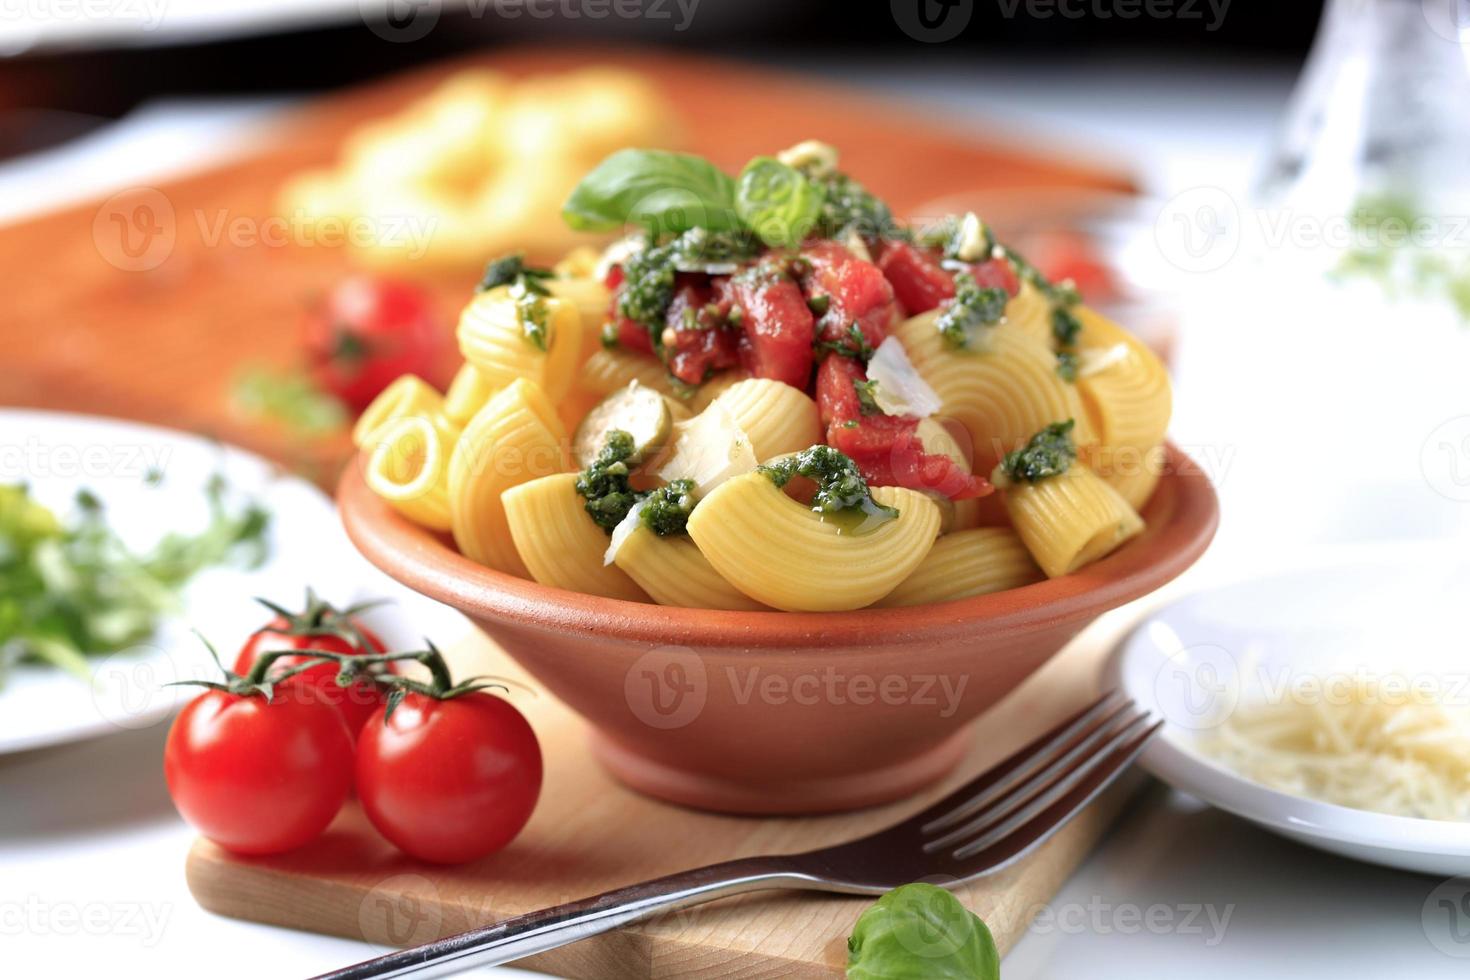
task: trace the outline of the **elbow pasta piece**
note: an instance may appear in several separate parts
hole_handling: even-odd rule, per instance
[[[930,312],[907,320],[895,332],[915,368],[942,401],[941,413],[960,422],[970,434],[977,472],[989,472],[1004,454],[1024,445],[1034,433],[1057,419],[1076,418],[1073,437],[1078,446],[1089,446],[1095,441],[1077,389],[1056,375],[1057,358],[1049,346],[1004,323],[987,331],[985,345],[974,350],[953,349],[934,327],[936,313]]]
[[[916,569],[891,592],[875,604],[880,607],[909,606],[949,601],[1011,589],[1041,581],[1046,577],[1016,533],[1008,528],[976,528],[941,536]]]
[[[545,394],[532,382],[519,380],[493,396],[470,421],[457,442],[449,462],[450,528],[461,553],[482,565],[527,578],[527,568],[516,551],[502,504],[503,491],[527,481],[566,470],[566,433]]]
[[[584,278],[549,278],[543,283],[553,296],[569,301],[576,307],[582,319],[584,354],[600,348],[602,324],[608,320],[612,292],[601,282],[590,277]]]
[[[710,403],[725,410],[738,428],[746,433],[759,463],[777,456],[801,450],[824,440],[816,402],[803,392],[782,382],[769,379],[747,379],[733,383]]]
[[[1144,453],[1159,445],[1165,436],[1172,411],[1171,383],[1164,364],[1149,348],[1113,322],[1086,307],[1077,307],[1075,313],[1082,326],[1077,344],[1084,357],[1084,365],[1076,384],[1100,444],[1089,458],[1103,472],[1110,472],[1116,464],[1108,457],[1128,451]],[[1100,353],[1114,348],[1127,353],[1122,357],[1107,357],[1098,370],[1090,374],[1085,367],[1085,357],[1090,352]]]
[[[445,399],[437,390],[416,375],[406,374],[394,380],[370,403],[357,420],[351,434],[354,445],[361,450],[376,442],[374,435],[389,423],[405,417],[433,418],[445,411]]]
[[[594,279],[602,257],[601,251],[588,245],[581,245],[571,250],[553,266],[553,270],[559,279]]]
[[[1016,531],[1037,563],[1048,576],[1053,578],[1073,572],[1102,557],[1144,530],[1144,522],[1118,492],[1079,461],[1060,474],[1042,479],[1035,483],[1023,482],[1012,484],[1005,489],[1005,504]]]
[[[445,394],[443,410],[446,417],[461,427],[465,426],[499,388],[472,364],[464,363],[456,374]]]
[[[1033,282],[1023,279],[1018,294],[1007,302],[1005,312],[1006,325],[1042,344],[1051,346],[1053,342],[1051,319],[1053,304]]]
[[[514,544],[532,578],[542,584],[588,594],[632,601],[648,601],[648,596],[619,566],[603,564],[610,537],[585,511],[585,500],[576,490],[577,474],[565,473],[532,480],[504,491],[502,501]]]
[[[633,381],[669,396],[674,396],[675,392],[663,364],[653,357],[618,349],[598,349],[583,363],[578,380],[582,389],[600,396],[604,396],[624,387]]]
[[[972,458],[948,426],[935,417],[920,419],[916,432],[925,453],[950,456],[965,472],[972,472]],[[936,493],[932,497],[941,510],[941,536],[980,526],[983,498],[970,498],[956,501]]]
[[[865,607],[888,593],[914,570],[935,541],[940,523],[939,509],[924,493],[895,487],[873,488],[873,500],[899,509],[901,515],[863,534],[855,534],[791,498],[762,473],[754,472],[732,478],[715,488],[695,508],[688,521],[688,533],[718,573],[746,595],[769,606],[790,611],[841,611]]]
[[[582,343],[581,317],[572,301],[552,296],[539,299],[545,308],[546,350],[540,349],[527,335],[521,312],[508,287],[498,287],[476,296],[462,312],[457,331],[460,350],[465,359],[481,373],[492,387],[501,388],[518,379],[532,380],[555,402],[570,389],[577,366]]]
[[[661,537],[648,527],[639,527],[624,540],[615,555],[614,562],[658,604],[691,608],[730,610],[757,610],[769,608],[745,595],[720,576],[691,539],[684,535]]]
[[[714,375],[698,388],[687,401],[688,408],[694,415],[702,412],[711,403],[733,385],[750,377],[749,373],[742,369],[735,368],[723,371]]]
[[[369,458],[366,474],[366,485],[403,515],[416,523],[437,531],[448,531],[451,525],[448,468],[451,451],[454,444],[454,429],[420,416],[405,416],[386,423],[373,431],[374,447]]]
[[[1167,460],[1163,446],[1159,445],[1145,452],[1137,453],[1118,451],[1110,461],[1110,470],[1099,475],[1111,486],[1136,510],[1141,512],[1157,486],[1167,464]]]

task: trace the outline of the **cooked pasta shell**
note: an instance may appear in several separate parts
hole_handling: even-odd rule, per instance
[[[875,604],[882,607],[907,606],[949,601],[1011,589],[1043,580],[1045,576],[1018,535],[1008,528],[976,528],[941,536],[915,570],[891,592]]]
[[[732,478],[719,486],[695,507],[688,524],[689,534],[718,573],[746,595],[772,607],[792,611],[840,611],[865,607],[890,592],[919,564],[938,536],[940,509],[921,492],[893,487],[873,488],[872,497],[879,503],[897,508],[901,515],[863,534],[853,534],[789,497],[762,473],[754,472]]]
[[[610,537],[586,512],[584,498],[576,491],[577,473],[564,473],[528,481],[503,492],[502,501],[514,544],[531,577],[543,584],[588,594],[633,601],[648,601],[648,596],[619,566],[603,564]]]

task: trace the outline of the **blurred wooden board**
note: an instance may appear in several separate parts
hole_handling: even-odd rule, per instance
[[[1127,177],[1099,168],[978,141],[922,107],[886,102],[802,78],[716,60],[649,51],[523,48],[501,50],[323,98],[282,123],[255,153],[235,163],[158,185],[148,200],[174,214],[172,251],[158,267],[143,272],[118,268],[119,215],[94,202],[0,229],[0,264],[8,290],[0,314],[0,403],[116,415],[201,432],[251,447],[329,484],[348,450],[344,437],[302,445],[290,435],[232,415],[229,392],[241,368],[250,364],[289,365],[296,357],[300,316],[305,304],[352,268],[351,252],[339,247],[266,244],[218,235],[221,219],[259,229],[273,215],[273,198],[286,178],[303,168],[334,161],[344,136],[362,122],[394,111],[468,65],[486,65],[516,76],[596,64],[616,64],[638,70],[654,81],[681,115],[688,147],[733,170],[755,153],[817,136],[843,148],[845,166],[903,213],[939,196],[978,189],[1059,187],[1131,190]],[[474,272],[433,273],[409,265],[400,272],[433,288],[448,325],[476,279]]]
[[[526,711],[542,743],[547,775],[538,809],[523,833],[507,850],[475,864],[450,869],[420,864],[398,853],[372,830],[355,806],[350,806],[321,840],[299,855],[252,859],[233,856],[205,841],[196,842],[186,862],[189,886],[202,906],[220,914],[366,940],[381,948],[414,944],[660,875],[736,857],[802,850],[850,839],[902,819],[1025,743],[1091,699],[1099,663],[1134,615],[1123,609],[1101,619],[977,724],[973,751],[946,783],[912,800],[851,814],[815,818],[763,819],[710,815],[663,804],[620,787],[588,756],[583,723],[550,696],[513,698]],[[769,891],[701,906],[640,926],[538,955],[517,965],[580,980],[755,977],[838,978],[844,974],[846,937],[871,899]],[[988,923],[1002,951],[1008,950],[1105,832],[1139,783],[1135,777],[1105,794],[1052,839],[1014,865],[960,889],[961,899]],[[453,651],[457,672],[500,674],[530,683],[524,672],[482,638]]]

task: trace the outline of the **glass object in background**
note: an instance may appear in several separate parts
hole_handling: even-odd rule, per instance
[[[1470,536],[1470,112],[1470,0],[1329,0],[1312,51],[1250,200],[1240,206],[1241,259],[1221,275],[1223,307],[1208,325],[1183,386],[1200,381],[1219,406],[1231,405],[1229,434],[1236,456],[1225,493],[1239,497],[1251,538],[1276,544],[1392,537]]]

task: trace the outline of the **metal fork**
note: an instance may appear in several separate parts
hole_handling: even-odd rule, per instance
[[[502,964],[690,906],[751,891],[771,889],[800,889],[872,896],[920,879],[951,887],[1002,868],[1046,840],[1095,798],[1131,763],[1163,722],[1154,722],[1128,699],[1109,693],[943,799],[901,823],[852,842],[797,854],[742,858],[658,878],[393,953],[319,976],[313,980],[362,980],[409,976],[440,977],[479,967]]]

